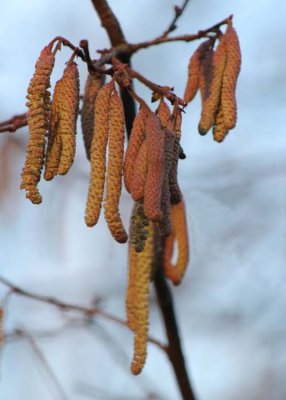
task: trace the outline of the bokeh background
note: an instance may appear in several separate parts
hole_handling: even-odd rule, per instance
[[[179,288],[172,289],[187,363],[195,390],[200,400],[282,400],[286,398],[285,372],[286,368],[285,284],[286,236],[286,151],[285,115],[286,91],[285,2],[265,0],[257,2],[227,0],[191,0],[175,34],[198,32],[234,13],[234,24],[240,37],[243,59],[237,93],[239,112],[238,124],[222,144],[215,143],[210,135],[202,137],[196,133],[200,112],[200,99],[196,98],[187,109],[183,126],[183,146],[188,158],[180,163],[180,180],[187,206],[191,249],[191,261],[184,281]],[[85,156],[79,127],[75,165],[67,176],[39,184],[44,200],[40,206],[31,205],[19,188],[28,134],[24,128],[14,133],[0,135],[0,274],[21,287],[42,294],[55,296],[69,302],[88,304],[94,302],[107,311],[124,318],[125,291],[127,282],[127,245],[119,245],[112,240],[103,218],[95,228],[89,230],[84,223],[84,211],[88,186],[89,166]],[[147,362],[141,377],[133,377],[128,370],[132,354],[132,336],[127,329],[100,318],[87,327],[73,314],[64,314],[53,307],[13,295],[8,301],[4,323],[7,340],[1,354],[0,398],[4,400],[63,399],[139,400],[144,399],[176,400],[180,398],[171,368],[165,354],[150,344]],[[41,48],[57,35],[63,35],[76,45],[80,39],[88,39],[92,51],[108,47],[108,41],[90,1],[60,0],[38,1],[2,0],[0,22],[0,121],[25,111],[26,90]],[[175,87],[176,93],[182,96],[186,80],[188,59],[197,46],[196,42],[167,44],[139,52],[133,59],[133,67],[155,82]],[[165,30],[173,15],[173,0],[110,0],[110,4],[120,21],[128,40],[133,43],[153,38]],[[150,334],[164,341],[164,331],[153,291],[151,301]],[[71,51],[64,48],[58,58],[52,80],[54,84],[59,77]],[[130,215],[131,200],[124,191],[120,205],[126,226]],[[136,90],[149,102],[150,92],[136,82]],[[82,89],[87,74],[85,66],[79,61]],[[34,339],[15,335],[16,328],[29,333]],[[0,295],[3,300],[8,290],[0,284]]]

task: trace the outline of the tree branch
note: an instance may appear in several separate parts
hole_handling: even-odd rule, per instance
[[[183,400],[194,400],[196,399],[191,386],[186,367],[179,334],[176,318],[176,316],[171,293],[160,265],[159,264],[154,280],[155,288],[159,305],[163,318],[168,339],[168,346],[167,353],[173,368],[182,397]]]
[[[50,304],[59,308],[63,311],[76,311],[82,313],[87,316],[97,315],[105,319],[116,323],[129,329],[126,321],[122,319],[95,307],[81,305],[69,303],[64,302],[56,298],[33,293],[16,286],[4,277],[0,276],[0,283],[9,288],[12,293],[32,299],[41,302]],[[160,342],[156,339],[149,337],[148,340],[149,342],[154,344],[166,353],[166,346]]]
[[[178,20],[182,15],[189,1],[190,0],[184,0],[184,2],[182,6],[180,7],[176,5],[174,7],[175,14],[172,20],[167,29],[163,32],[162,36],[164,37],[168,36],[168,34],[174,31],[177,27],[177,25],[176,24]]]
[[[26,113],[21,114],[17,115],[16,115],[9,119],[0,123],[0,133],[10,132],[14,132],[20,128],[21,128],[27,125],[27,117]]]

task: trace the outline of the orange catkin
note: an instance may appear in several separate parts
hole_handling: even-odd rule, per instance
[[[135,308],[136,321],[134,325],[134,331],[135,335],[134,340],[134,353],[131,366],[131,370],[134,375],[138,375],[144,366],[147,354],[147,345],[149,318],[149,306],[148,302],[149,292],[149,287],[151,276],[154,251],[154,227],[152,223],[147,227],[148,233],[147,240],[143,251],[137,255],[135,282],[135,297],[136,301]]]
[[[130,187],[130,192],[132,197],[134,201],[138,201],[144,199],[144,191],[146,179],[148,163],[147,154],[147,143],[145,139],[140,148],[136,158],[135,164],[133,167],[134,170]]]
[[[188,70],[188,77],[187,84],[185,89],[184,98],[185,102],[188,103],[194,98],[198,90],[200,78],[201,70],[202,59],[204,58],[205,54],[209,49],[211,44],[211,40],[207,40],[202,43],[193,54],[189,61]]]
[[[164,139],[163,134],[158,117],[150,111],[146,120],[146,136],[147,148],[148,166],[144,194],[144,211],[146,215],[151,221],[158,222],[162,220],[161,202],[163,181],[164,179]]]
[[[162,99],[161,99],[158,107],[156,111],[156,115],[157,115],[159,119],[161,124],[161,128],[163,129],[167,128],[171,129],[172,128],[171,115],[170,109],[166,102]]]
[[[184,275],[189,259],[189,247],[188,234],[186,214],[185,205],[183,201],[182,201],[176,205],[173,205],[171,210],[172,216],[172,220],[173,230],[171,235],[166,238],[164,246],[163,263],[164,272],[167,277],[176,285],[180,283]],[[177,241],[178,247],[178,256],[175,265],[172,264],[172,260],[174,244],[175,239]]]
[[[227,134],[228,134],[228,130],[225,125],[225,123],[223,111],[221,106],[220,106],[216,119],[215,125],[213,128],[213,136],[214,140],[218,142],[222,142]]]
[[[237,117],[237,109],[235,93],[238,76],[240,71],[241,63],[241,54],[238,36],[235,30],[232,26],[232,24],[229,24],[225,34],[226,50],[226,65],[224,73],[222,86],[221,97],[221,105],[224,121],[225,128],[228,130],[235,128]]]
[[[124,180],[126,189],[130,194],[131,190],[131,186],[132,178],[134,171],[134,166],[137,155],[145,137],[145,123],[147,115],[147,110],[145,106],[141,106],[139,111],[135,118],[132,129],[125,156],[124,165]]]
[[[143,251],[148,234],[146,228],[149,224],[148,220],[144,213],[143,201],[140,201],[135,203],[131,219],[130,228],[130,242],[134,247],[136,252],[139,253]]]
[[[217,48],[214,53],[210,67],[209,71],[210,77],[206,83],[208,85],[205,89],[206,96],[203,100],[202,107],[201,118],[199,124],[199,133],[202,135],[206,134],[209,130],[215,123],[215,118],[218,111],[220,100],[223,77],[224,72],[226,63],[226,44],[223,36]]]
[[[105,74],[89,74],[86,83],[83,96],[83,102],[81,112],[81,121],[83,137],[86,153],[88,160],[90,160],[90,149],[93,136],[94,132],[94,112],[95,100],[100,89],[103,85],[105,81]]]
[[[116,90],[115,90],[110,99],[110,126],[108,150],[108,166],[106,182],[106,195],[104,204],[105,216],[108,226],[114,239],[120,243],[125,243],[127,240],[127,236],[119,212],[119,201],[121,193],[124,147],[124,138],[125,128],[124,111],[122,101]]]
[[[136,272],[137,266],[138,254],[135,250],[134,246],[131,244],[129,244],[128,251],[128,285],[126,295],[126,305],[127,323],[129,328],[134,331],[136,328],[137,323],[136,308]]]
[[[35,204],[41,203],[42,199],[37,187],[38,182],[39,182],[44,161],[47,131],[49,122],[50,106],[50,94],[48,90],[50,86],[50,77],[54,65],[55,57],[52,51],[52,46],[50,45],[43,49],[35,65],[35,72],[31,80],[28,88],[27,105],[29,109],[27,114],[28,118],[29,135],[29,139],[26,156],[26,160],[22,172],[22,180],[20,188],[26,190],[26,196]]]
[[[106,168],[106,150],[108,138],[109,126],[109,118],[110,98],[114,85],[113,81],[104,85],[99,92],[95,102],[95,110],[94,133],[91,146],[91,158],[90,156],[91,168],[90,179],[88,195],[86,207],[85,219],[86,225],[92,227],[97,223],[100,214],[102,203],[104,188]]]
[[[173,149],[172,161],[169,174],[169,178],[170,198],[171,204],[176,204],[180,202],[182,198],[182,194],[179,186],[178,179],[178,165],[180,149],[181,129],[182,120],[181,111],[176,104],[173,111],[174,125],[174,129],[175,135]]]

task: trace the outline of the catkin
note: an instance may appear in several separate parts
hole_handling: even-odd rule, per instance
[[[216,119],[215,125],[213,128],[213,136],[214,140],[218,142],[222,142],[227,134],[228,134],[228,130],[225,125],[225,123],[223,111],[221,106],[220,106]]]
[[[144,211],[146,215],[151,221],[158,222],[162,220],[161,202],[162,192],[162,188],[164,177],[164,140],[163,134],[158,117],[150,111],[146,120],[146,136],[147,148],[148,166],[144,194]]]
[[[136,322],[134,328],[134,352],[131,366],[131,370],[134,375],[137,375],[141,372],[146,360],[147,352],[147,345],[149,318],[149,306],[148,302],[149,292],[149,286],[151,275],[154,252],[154,228],[152,223],[147,227],[148,231],[148,237],[143,251],[137,255],[135,282],[135,296],[136,302],[135,306]]]
[[[170,198],[171,204],[176,204],[180,202],[182,198],[182,194],[179,186],[178,179],[178,164],[180,152],[181,127],[182,121],[181,111],[177,105],[175,105],[173,110],[174,126],[175,138],[174,139],[173,152],[172,161],[169,174],[169,178]]]
[[[189,246],[186,213],[184,201],[182,201],[176,205],[173,205],[171,210],[172,216],[172,220],[173,230],[171,235],[165,239],[164,247],[163,260],[163,266],[165,275],[176,285],[180,283],[184,275],[189,259]],[[178,254],[177,259],[175,265],[172,264],[172,260],[174,244],[175,239],[178,245]]]
[[[110,98],[114,85],[113,81],[104,85],[100,90],[96,98],[95,105],[94,135],[92,140],[90,157],[91,165],[91,169],[89,187],[85,216],[85,221],[88,226],[93,227],[97,222],[100,214],[102,203],[104,188],[106,165],[106,148],[108,139],[109,123],[109,116]]]
[[[130,329],[134,331],[136,328],[137,323],[136,308],[136,272],[137,266],[138,254],[135,250],[134,246],[131,244],[129,244],[128,251],[128,285],[126,295],[126,306],[127,324]]]
[[[48,90],[50,86],[50,76],[52,72],[55,60],[55,56],[52,52],[52,46],[50,45],[43,49],[35,65],[35,72],[31,80],[28,88],[27,105],[29,109],[27,114],[28,118],[29,136],[29,140],[27,148],[25,164],[22,171],[22,180],[20,188],[26,190],[26,196],[35,204],[41,203],[42,199],[37,187],[38,182],[39,182],[44,161],[47,131],[49,122],[50,108],[50,94]]]
[[[202,61],[211,44],[211,40],[207,40],[201,44],[193,54],[189,61],[188,70],[188,78],[185,90],[184,97],[185,102],[188,103],[194,98],[198,90],[201,72],[201,67]]]
[[[94,132],[94,112],[95,100],[100,89],[103,85],[105,81],[105,74],[89,74],[86,83],[83,96],[83,102],[81,112],[81,121],[83,138],[87,157],[90,161],[90,149],[93,136]]]
[[[147,115],[147,110],[145,106],[141,106],[139,111],[135,118],[131,132],[129,141],[125,155],[124,166],[124,181],[126,189],[130,194],[131,191],[131,184],[134,171],[134,166],[137,155],[145,137],[145,123]]]
[[[164,156],[165,160],[164,164],[165,166],[163,187],[162,191],[161,208],[163,213],[163,217],[162,221],[159,225],[161,236],[167,236],[172,232],[171,211],[170,192],[169,177],[171,168],[173,160],[173,152],[174,142],[175,136],[173,132],[165,128],[164,133]]]
[[[124,138],[125,128],[124,111],[122,101],[116,90],[115,90],[110,99],[110,125],[108,151],[108,165],[106,183],[106,195],[104,204],[105,218],[112,235],[117,242],[124,243],[127,241],[127,236],[119,212],[119,201],[121,192],[124,148]]]
[[[134,169],[131,183],[130,188],[130,192],[132,197],[134,201],[138,201],[144,199],[144,193],[147,171],[148,166],[147,149],[147,142],[148,141],[144,140],[141,146],[137,155],[133,169]]]
[[[157,115],[160,121],[161,127],[163,129],[167,128],[170,129],[172,128],[171,115],[170,109],[166,102],[162,99],[161,99],[158,107],[156,111],[156,115]]]
[[[131,219],[130,228],[130,242],[134,247],[136,252],[139,253],[143,251],[145,244],[147,238],[148,232],[146,228],[149,224],[148,218],[145,216],[144,211],[143,203],[144,202],[140,201],[135,203]]]
[[[209,95],[210,83],[210,82],[212,78],[212,61],[214,53],[213,49],[211,47],[210,49],[206,51],[201,61],[200,71],[199,82],[199,87],[201,96],[201,100],[202,104]]]
[[[209,69],[210,79],[205,83],[208,85],[205,89],[206,97],[203,99],[201,116],[198,129],[200,134],[202,135],[206,134],[209,130],[215,123],[215,118],[218,111],[220,100],[223,77],[224,72],[226,63],[226,44],[223,36],[212,58],[212,62]]]
[[[221,105],[224,121],[225,128],[228,130],[235,128],[237,117],[237,109],[235,93],[238,76],[240,71],[241,63],[241,54],[238,36],[234,28],[230,23],[225,33],[226,51],[226,55],[227,59],[223,79],[221,95]]]

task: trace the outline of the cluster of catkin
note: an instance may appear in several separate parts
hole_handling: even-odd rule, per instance
[[[55,52],[52,51],[53,43],[43,49],[36,63],[35,72],[30,82],[28,89],[27,101],[28,110],[27,114],[29,131],[29,140],[26,154],[26,158],[22,173],[21,189],[26,189],[26,197],[36,204],[41,203],[42,199],[37,186],[40,179],[43,166],[45,166],[44,178],[49,181],[57,174],[63,175],[67,173],[73,162],[75,153],[75,146],[76,124],[79,108],[79,77],[77,65],[71,59],[67,64],[62,77],[56,84],[52,102],[50,100],[50,77],[54,66],[55,58]]]
[[[181,111],[177,104],[174,105],[172,113],[163,98],[154,114],[144,102],[143,102],[134,122],[124,161],[124,178],[126,187],[135,202],[130,224],[129,241],[129,279],[126,299],[127,319],[128,325],[134,332],[134,352],[131,370],[134,374],[140,374],[146,360],[147,350],[149,308],[148,301],[149,286],[158,263],[158,249],[163,245],[162,252],[163,270],[167,278],[177,285],[182,279],[188,262],[189,252],[185,210],[184,204],[177,177],[180,148],[181,128]],[[177,261],[173,263],[175,244],[177,248]]]
[[[202,107],[201,116],[198,129],[200,134],[204,135],[212,128],[214,140],[218,142],[222,142],[229,131],[235,127],[237,118],[237,109],[235,91],[241,64],[241,55],[239,42],[237,34],[230,21],[226,30],[225,34],[220,33],[219,38],[219,43],[215,50],[213,49],[214,39],[211,38],[202,43],[194,53],[190,60],[188,70],[188,78],[184,98],[187,104],[193,99],[199,89],[200,90],[202,102]]]

